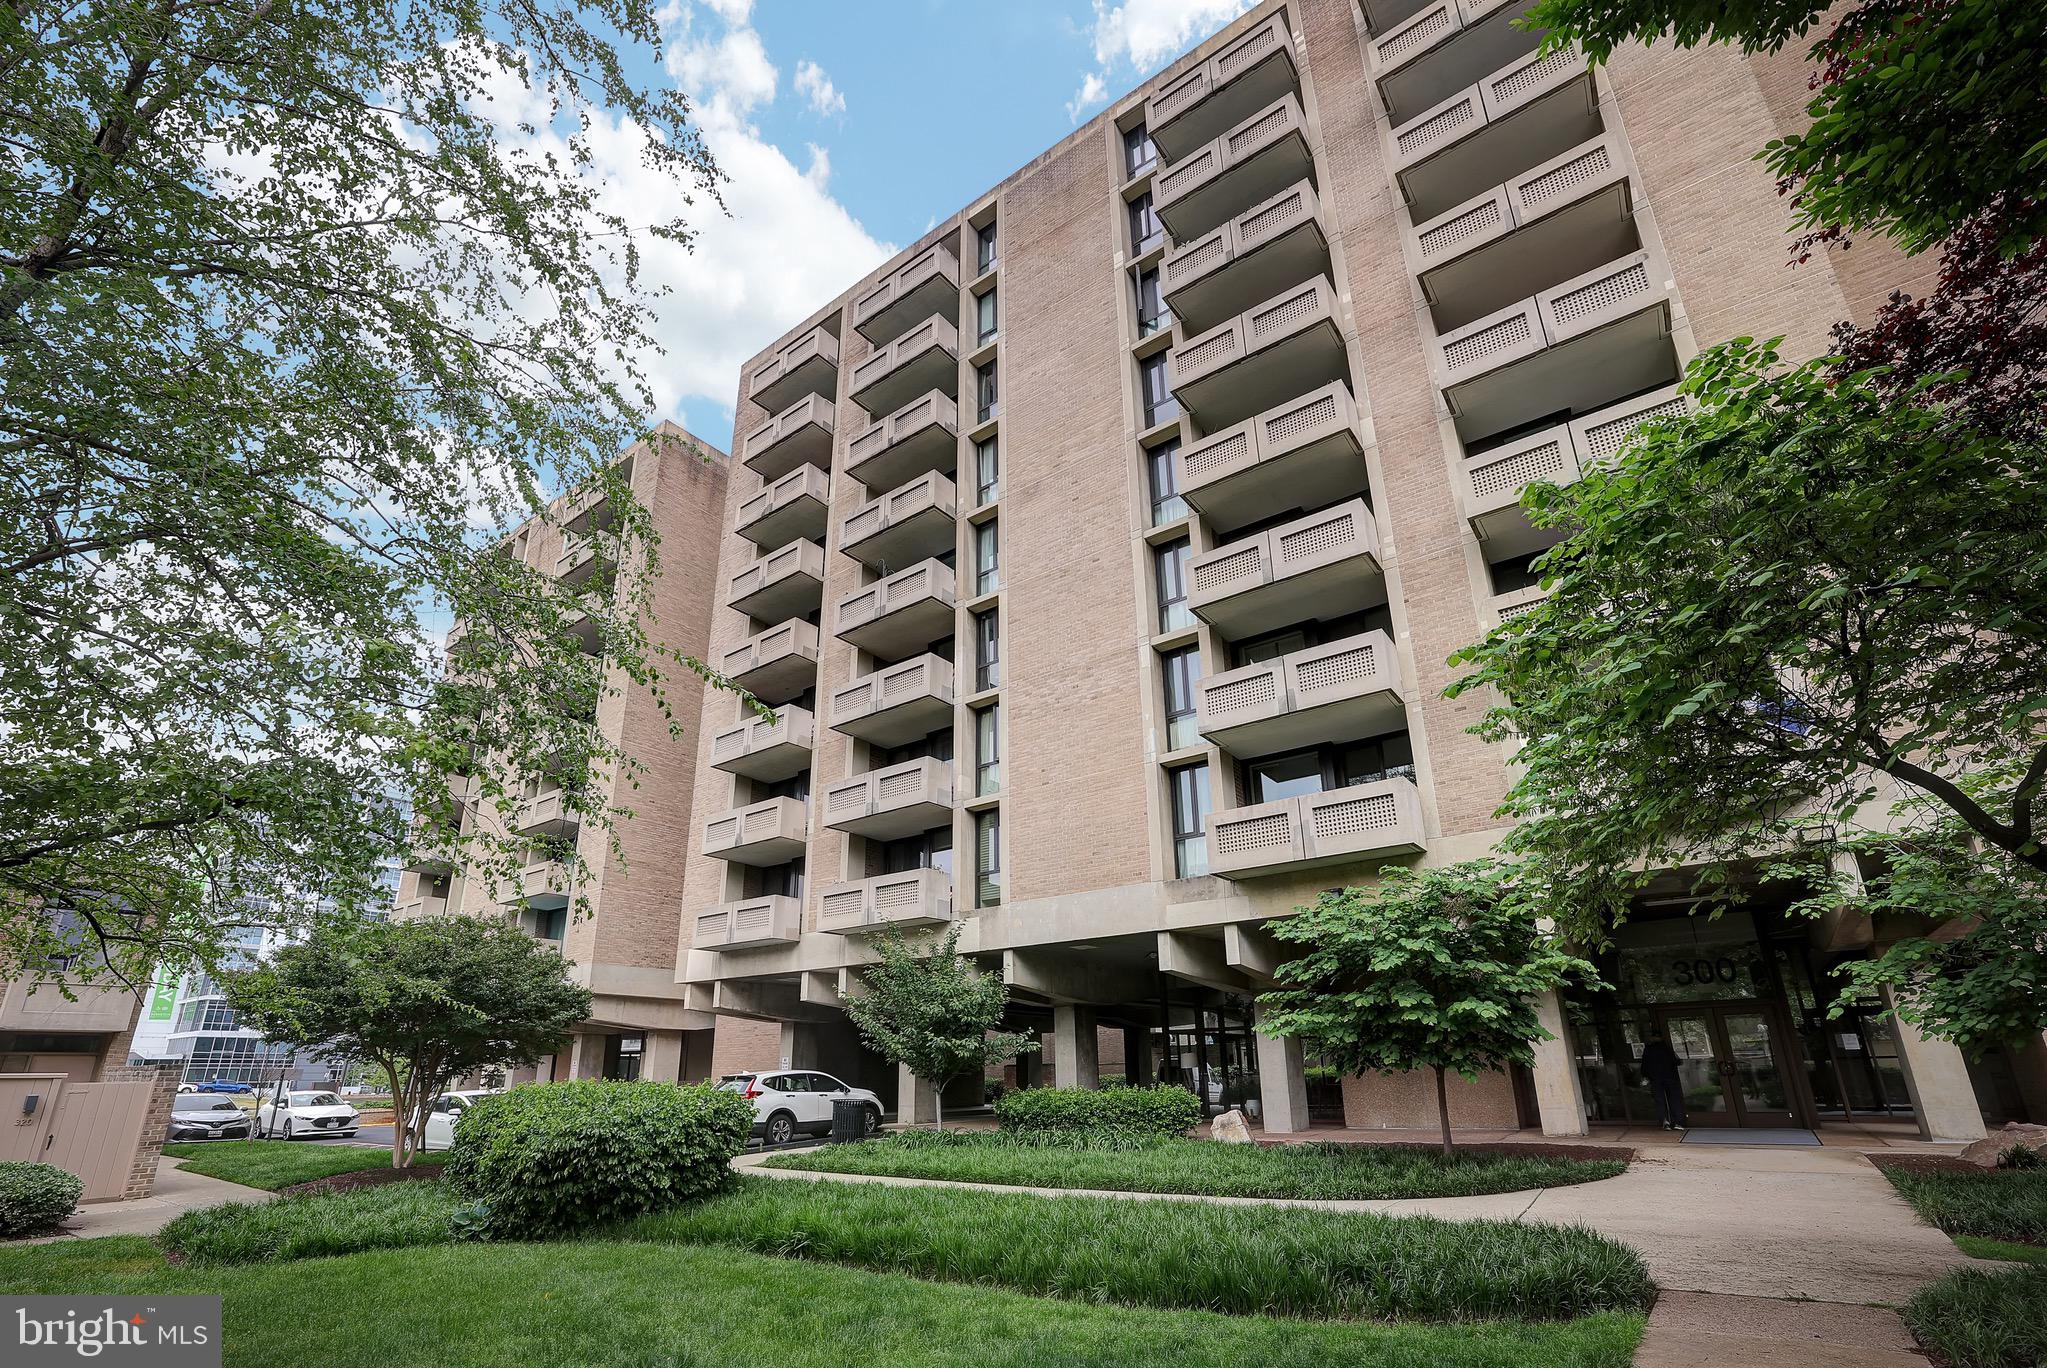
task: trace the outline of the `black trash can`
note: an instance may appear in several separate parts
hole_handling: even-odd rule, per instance
[[[868,1104],[858,1099],[834,1099],[830,1139],[833,1144],[858,1141],[865,1138],[865,1120]]]

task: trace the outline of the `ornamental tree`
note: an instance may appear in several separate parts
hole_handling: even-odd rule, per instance
[[[1868,374],[1836,375],[1822,361],[1783,371],[1771,346],[1740,339],[1700,355],[1685,381],[1702,410],[1647,426],[1617,464],[1592,469],[1570,487],[1534,486],[1525,500],[1538,524],[1572,531],[1538,563],[1550,596],[1452,659],[1469,668],[1449,692],[1488,687],[1496,697],[1478,729],[1491,740],[1515,740],[1518,774],[1504,809],[1520,821],[1504,844],[1530,857],[1552,913],[1577,937],[1595,944],[1626,915],[1628,897],[1655,867],[1702,866],[1771,849],[1814,822],[1844,822],[1865,806],[1924,796],[1987,846],[2034,872],[2047,872],[2047,727],[2047,469],[2038,447],[1955,420],[1920,389],[1891,395]]]
[[[1592,965],[1563,950],[1546,931],[1507,863],[1481,860],[1424,869],[1388,867],[1377,887],[1326,889],[1312,905],[1267,926],[1277,938],[1302,948],[1301,955],[1278,966],[1279,987],[1258,997],[1261,1032],[1293,1038],[1347,1074],[1402,1073],[1424,1067],[1434,1073],[1443,1154],[1454,1154],[1447,1095],[1448,1072],[1474,1080],[1483,1072],[1533,1062],[1532,1042],[1554,1038],[1539,1024],[1534,1000],[1574,979],[1597,983]]]
[[[862,991],[844,998],[845,1009],[869,1046],[935,1089],[934,1129],[942,1126],[942,1093],[953,1078],[985,1069],[989,1063],[1040,1048],[1033,1035],[1000,1031],[1008,997],[999,973],[982,973],[956,951],[960,928],[952,925],[941,937],[914,942],[892,924],[870,942],[879,960],[859,971]]]
[[[369,1061],[392,1082],[394,1115],[393,1168],[409,1168],[420,1146],[430,1105],[458,1077],[531,1063],[558,1050],[569,1031],[591,1012],[592,993],[569,980],[562,955],[501,920],[448,915],[395,922],[326,923],[256,968],[226,975],[222,983],[230,1004],[269,1039],[323,1057]]]

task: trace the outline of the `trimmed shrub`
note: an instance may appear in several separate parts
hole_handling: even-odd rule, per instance
[[[1182,1135],[1201,1120],[1202,1108],[1194,1094],[1171,1084],[1148,1088],[1115,1087],[1099,1089],[1067,1088],[1033,1088],[1008,1093],[996,1102],[994,1110],[1000,1131],[1020,1139],[1066,1143],[1110,1143]]]
[[[74,1210],[83,1191],[82,1179],[64,1169],[43,1163],[0,1162],[0,1237],[24,1237],[48,1233],[57,1229]]]
[[[522,1238],[550,1235],[670,1207],[726,1187],[732,1176],[728,1162],[743,1149],[754,1120],[752,1105],[737,1094],[707,1085],[679,1086],[657,1082],[578,1080],[522,1086],[477,1102],[459,1125],[443,1173],[456,1190],[484,1208],[479,1223],[494,1237]]]

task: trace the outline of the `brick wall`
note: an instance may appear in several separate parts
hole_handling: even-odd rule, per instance
[[[152,1195],[161,1153],[168,1127],[171,1110],[182,1071],[177,1064],[123,1066],[105,1068],[100,1082],[153,1082],[149,1108],[121,1200],[137,1200]]]

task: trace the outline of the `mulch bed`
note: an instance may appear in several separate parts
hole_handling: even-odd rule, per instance
[[[1880,1150],[1864,1152],[1863,1157],[1880,1170],[1892,1170],[1915,1173],[1938,1173],[1949,1172],[1982,1174],[1990,1171],[1981,1166],[1964,1161],[1953,1155],[1923,1152]]]
[[[439,1165],[402,1169],[384,1168],[347,1172],[279,1189],[279,1196],[313,1195],[331,1193],[398,1182],[438,1180],[441,1176]]]
[[[1613,1160],[1631,1162],[1638,1157],[1637,1149],[1628,1146],[1555,1142],[1472,1142],[1458,1141],[1455,1147],[1459,1152],[1472,1152],[1509,1157],[1551,1158],[1574,1161]],[[1262,1140],[1257,1143],[1269,1148],[1282,1148],[1301,1143],[1355,1146],[1361,1148],[1402,1148],[1441,1151],[1438,1142],[1404,1140],[1366,1141],[1343,1139],[1315,1139],[1310,1132],[1307,1141]]]

